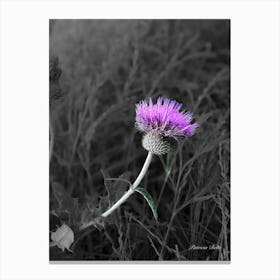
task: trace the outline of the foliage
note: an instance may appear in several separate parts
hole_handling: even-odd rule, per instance
[[[158,216],[156,208],[154,201],[152,197],[149,193],[145,188],[138,187],[135,191],[139,193],[144,197],[151,209],[154,217],[157,221],[158,220]]]

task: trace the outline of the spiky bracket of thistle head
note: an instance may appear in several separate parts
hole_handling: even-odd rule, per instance
[[[192,123],[193,119],[192,113],[184,111],[180,112],[182,104],[167,98],[158,97],[157,101],[154,105],[151,97],[148,102],[143,100],[136,104],[136,129],[145,133],[143,137],[142,144],[144,148],[154,154],[159,155],[169,152],[170,144],[167,139],[170,138],[185,137],[189,137],[193,135],[198,127],[198,123]]]

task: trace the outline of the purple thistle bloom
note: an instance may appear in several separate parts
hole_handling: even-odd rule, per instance
[[[180,111],[182,104],[170,99],[163,99],[162,97],[158,97],[156,104],[153,104],[151,97],[148,103],[143,100],[136,104],[136,127],[137,129],[146,133],[150,132],[154,132],[166,137],[188,137],[193,135],[198,125],[197,123],[192,123],[193,118],[192,113],[188,112]]]

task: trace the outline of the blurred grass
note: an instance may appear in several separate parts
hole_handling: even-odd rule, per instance
[[[155,222],[149,209],[141,197],[135,195],[118,210],[102,230],[92,230],[79,239],[74,253],[62,253],[56,248],[51,249],[50,259],[103,260],[230,260],[230,71],[229,20],[51,20],[50,25],[50,57],[57,56],[62,74],[55,85],[59,90],[59,97],[52,100],[50,110],[50,121],[54,137],[54,142],[50,168],[50,186],[56,181],[63,185],[69,195],[78,198],[80,203],[106,195],[101,169],[105,170],[113,177],[117,177],[129,170],[131,178],[135,178],[140,170],[146,155],[145,151],[141,146],[141,135],[134,129],[135,103],[142,99],[162,95],[182,102],[187,110],[193,112],[200,125],[197,135],[182,142],[174,143],[172,152],[168,156],[154,159],[149,171],[142,184],[152,195],[158,206],[159,224]],[[221,250],[188,250],[192,244],[203,246],[214,244],[221,246]],[[50,189],[50,204],[52,209],[54,196]],[[54,223],[51,219],[51,228]]]

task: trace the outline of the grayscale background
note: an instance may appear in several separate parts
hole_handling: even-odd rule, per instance
[[[65,223],[74,230],[75,240],[71,247],[72,252],[50,246],[50,260],[135,261],[230,261],[230,20],[50,20],[50,65],[49,69],[50,91],[50,185],[50,232]],[[126,191],[128,187],[126,183],[103,181],[106,177],[123,178],[133,181],[139,173],[147,154],[141,145],[141,134],[135,130],[135,103],[152,96],[154,100],[160,95],[183,103],[184,109],[192,112],[200,126],[195,136],[183,141],[174,141],[171,152],[166,156],[155,157],[141,185],[149,191],[156,204],[159,218],[157,223],[146,201],[139,195],[135,194],[108,218],[83,231],[79,230],[80,223],[93,219]]]

